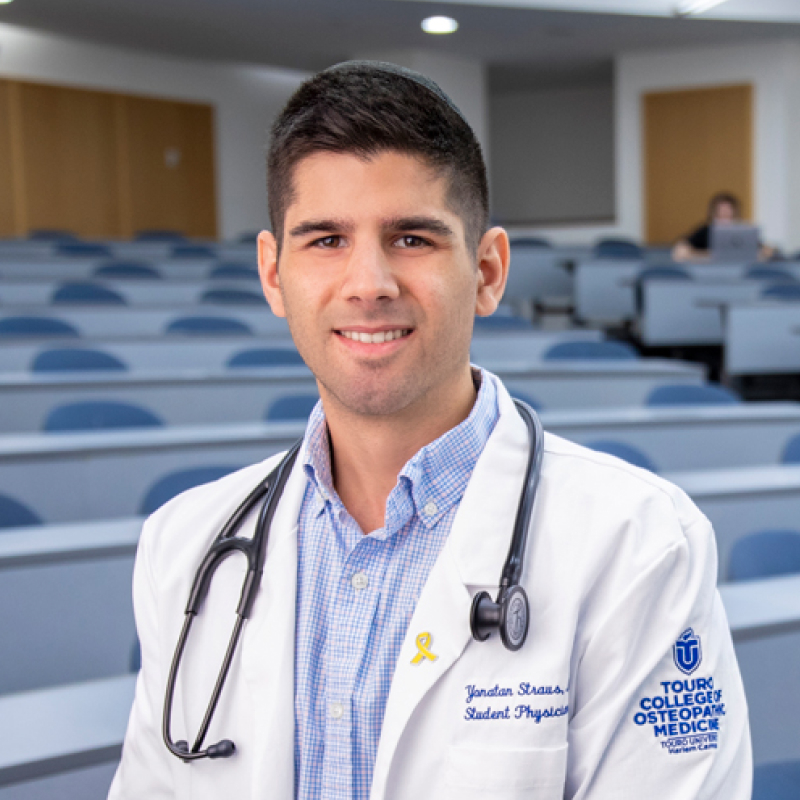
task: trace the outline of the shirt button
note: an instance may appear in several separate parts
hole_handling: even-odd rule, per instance
[[[424,506],[423,510],[426,516],[432,516],[436,514],[438,510],[436,503],[432,501],[430,501]]]
[[[344,706],[340,703],[336,702],[331,704],[330,709],[330,713],[332,718],[337,719],[341,719],[344,714]]]
[[[363,572],[357,572],[352,576],[351,580],[351,584],[355,590],[360,591],[368,587],[369,581],[367,574]]]

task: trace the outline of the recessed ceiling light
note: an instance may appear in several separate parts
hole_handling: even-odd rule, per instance
[[[678,5],[676,12],[678,16],[691,16],[703,13],[727,1],[728,0],[685,0]]]
[[[452,18],[444,16],[432,16],[423,20],[421,24],[423,31],[430,34],[449,34],[455,32],[458,28],[458,22]]]
[[[0,0],[0,4],[7,4],[13,1],[11,0]]]

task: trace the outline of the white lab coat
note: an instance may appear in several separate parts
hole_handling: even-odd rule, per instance
[[[528,452],[527,430],[504,389],[499,389],[500,418],[476,466],[444,548],[417,603],[399,657],[388,701],[374,773],[371,800],[587,799],[744,800],[751,795],[751,752],[745,699],[723,607],[716,589],[716,553],[711,525],[680,490],[653,474],[546,434],[542,476],[527,547],[523,583],[530,599],[531,619],[527,643],[516,654],[505,649],[496,634],[483,644],[472,640],[469,624],[471,599],[482,588],[494,593],[508,549]],[[144,526],[134,577],[135,608],[143,659],[121,763],[110,792],[110,799],[294,800],[294,658],[297,520],[306,480],[297,460],[272,528],[260,594],[245,630],[206,743],[231,738],[237,751],[230,759],[184,764],[167,752],[161,738],[161,717],[166,679],[196,565],[228,516],[276,462],[276,457],[181,495],[154,514]],[[173,739],[192,739],[202,718],[229,634],[244,572],[243,560],[233,556],[220,568],[205,606],[195,622],[179,677],[173,713]],[[712,680],[716,696],[695,692],[692,700],[720,716],[715,750],[700,736],[692,752],[672,752],[662,743],[681,728],[657,730],[652,720],[641,722],[660,703],[669,724],[663,698],[674,688],[661,682]],[[689,677],[677,668],[674,644],[690,626],[700,638],[701,663]],[[430,633],[430,650],[438,659],[413,664],[419,634]],[[242,530],[252,536],[255,514]]]

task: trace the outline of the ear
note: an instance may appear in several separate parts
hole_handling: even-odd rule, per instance
[[[278,272],[277,244],[274,236],[270,231],[264,230],[259,233],[257,242],[259,275],[263,291],[267,301],[276,316],[286,317]]]
[[[510,246],[508,236],[505,230],[500,227],[494,227],[487,231],[483,236],[478,247],[477,257],[478,263],[478,283],[475,312],[477,316],[489,316],[497,309],[505,289],[510,261]]]

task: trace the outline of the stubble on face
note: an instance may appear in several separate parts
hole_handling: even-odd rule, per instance
[[[286,229],[290,231],[294,222],[310,219],[342,219],[347,244],[339,254],[289,247],[283,249],[281,291],[285,313],[297,347],[317,379],[327,408],[331,402],[351,414],[369,417],[391,417],[441,403],[447,405],[447,390],[462,380],[469,369],[469,346],[475,309],[476,269],[465,244],[462,221],[446,206],[446,180],[412,157],[387,152],[367,161],[350,156],[326,154],[311,157],[297,166],[295,196]],[[451,241],[428,236],[426,231],[412,231],[413,235],[433,239],[435,244],[420,254],[397,250],[392,237],[403,233],[385,229],[387,220],[407,220],[414,216],[441,220],[455,232]],[[390,345],[384,355],[342,340],[341,330],[392,328],[412,331],[406,340]],[[358,277],[357,269],[364,268],[368,277]]]

